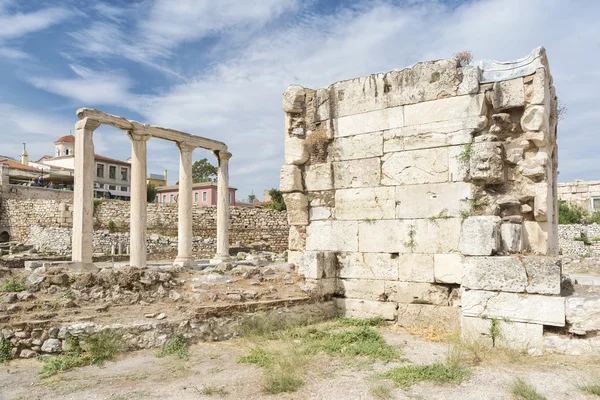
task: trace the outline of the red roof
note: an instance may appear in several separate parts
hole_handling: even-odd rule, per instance
[[[0,163],[6,165],[10,168],[27,171],[40,173],[43,172],[39,169],[34,167],[24,165],[19,162],[12,160],[7,159],[5,160],[1,160]]]
[[[75,137],[72,135],[65,135],[67,136],[63,136],[56,141],[55,143],[62,143],[67,142],[71,143],[75,142]]]

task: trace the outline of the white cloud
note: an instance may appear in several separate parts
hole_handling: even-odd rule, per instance
[[[52,25],[59,23],[71,15],[69,11],[65,9],[57,7],[52,7],[28,13],[17,13],[8,15],[4,14],[0,14],[0,39],[7,39],[16,38],[34,32],[42,30]]]
[[[29,58],[28,54],[20,50],[8,47],[0,46],[0,57],[9,59],[20,60],[24,59]]]

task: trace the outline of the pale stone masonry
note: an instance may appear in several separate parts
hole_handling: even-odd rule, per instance
[[[292,84],[282,96],[285,115],[285,165],[281,171],[281,186],[288,209],[290,262],[294,262],[318,294],[337,297],[338,308],[348,316],[365,317],[378,315],[404,326],[426,324],[457,326],[462,323],[463,333],[487,341],[492,320],[501,319],[510,339],[498,342],[540,353],[544,326],[565,326],[565,307],[561,292],[561,266],[557,256],[557,100],[544,48],[536,48],[527,58],[505,63],[486,61],[463,67],[454,59],[418,63],[410,68],[343,81],[315,90]]]

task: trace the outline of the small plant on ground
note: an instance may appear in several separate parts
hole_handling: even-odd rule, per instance
[[[164,344],[162,348],[157,355],[157,357],[163,357],[167,355],[173,355],[181,359],[186,360],[189,358],[189,344],[186,338],[182,335],[177,334],[172,337]]]
[[[581,386],[580,389],[581,390],[590,394],[600,397],[600,383],[592,383],[594,384],[584,385],[586,386]]]
[[[358,318],[342,317],[337,317],[337,326],[354,327],[368,327],[379,326],[385,323],[385,319],[379,316],[368,318],[362,319]]]
[[[470,50],[466,50],[464,51],[456,52],[455,57],[461,67],[467,66],[472,62],[473,56],[471,51]]]
[[[200,388],[199,392],[203,395],[210,396],[218,395],[216,396],[225,396],[230,393],[223,387],[212,385],[208,384],[210,385],[203,385],[201,390]]]
[[[521,378],[517,378],[511,385],[511,392],[513,396],[517,399],[528,400],[546,400],[546,398],[538,393],[537,392],[534,387],[525,382]]]
[[[2,338],[4,339],[0,339],[0,363],[9,362],[12,358],[12,346],[11,342],[7,339]]]
[[[89,355],[92,363],[101,366],[105,361],[112,360],[122,346],[120,338],[113,332],[110,330],[106,329],[86,338],[85,343],[86,351]]]
[[[256,365],[262,368],[268,368],[272,366],[275,358],[275,354],[271,352],[265,350],[261,348],[253,348],[248,354],[239,358],[237,362],[244,363],[248,363]]]
[[[390,398],[392,393],[392,388],[387,384],[382,382],[378,382],[373,384],[369,387],[370,394],[371,393],[376,399],[386,400]]]
[[[26,290],[26,285],[24,279],[17,277],[9,277],[3,281],[1,288],[2,291],[7,292],[20,292]]]
[[[284,353],[267,351],[261,348],[253,348],[248,355],[239,358],[238,362],[255,364],[265,370],[265,375],[263,384],[263,388],[266,393],[272,394],[276,394],[288,392],[293,392],[299,389],[303,383],[302,379],[298,378],[302,373],[307,361],[305,356],[299,352],[294,350]]]
[[[390,379],[398,386],[403,388],[407,388],[421,381],[429,381],[439,383],[448,383],[459,384],[470,376],[468,369],[456,364],[447,364],[437,363],[429,365],[421,365],[398,367],[394,368],[380,376]]]

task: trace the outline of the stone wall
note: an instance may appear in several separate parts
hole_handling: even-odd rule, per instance
[[[564,299],[559,297],[561,272],[558,260],[534,255],[553,256],[558,254],[556,188],[557,155],[556,148],[557,103],[544,49],[538,48],[523,62],[519,61],[507,72],[507,65],[488,62],[462,67],[453,59],[419,63],[408,69],[338,82],[325,89],[314,90],[293,85],[282,95],[285,115],[285,158],[280,185],[288,208],[290,260],[299,266],[299,273],[314,283],[316,291],[338,295],[337,305],[346,315],[362,317],[380,315],[401,325],[430,324],[457,326],[462,319],[464,332],[485,336],[493,317],[512,322],[509,329],[518,346],[537,351],[541,348],[543,325],[565,326]],[[532,331],[535,342],[520,341]]]
[[[570,224],[566,225],[559,225],[558,233],[559,235],[559,247],[561,255],[572,255],[584,257],[593,256],[600,256],[600,224],[594,224],[586,225],[580,224]],[[582,239],[587,238],[587,240],[576,240],[576,238]]]
[[[600,198],[600,181],[576,181],[574,182],[558,184],[558,198],[571,204],[575,204],[582,209],[588,212],[592,211],[592,198]]]

